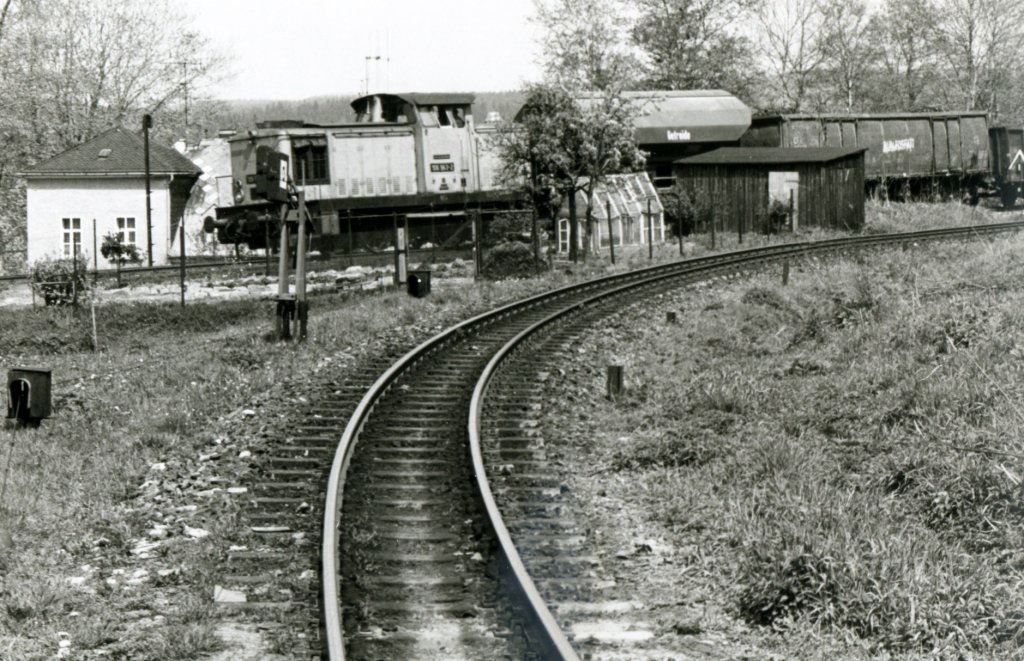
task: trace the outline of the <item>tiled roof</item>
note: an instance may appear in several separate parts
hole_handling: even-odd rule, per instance
[[[71,148],[21,172],[25,177],[92,176],[141,175],[145,172],[144,145],[142,136],[123,128],[113,128],[82,144]],[[156,176],[173,174],[198,176],[202,171],[187,158],[175,150],[156,143],[151,140],[149,145],[150,157],[150,174]]]

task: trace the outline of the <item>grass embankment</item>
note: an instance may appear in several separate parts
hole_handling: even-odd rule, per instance
[[[350,298],[324,296],[313,299],[309,343],[285,346],[265,340],[272,327],[272,302],[236,301],[194,305],[110,303],[97,307],[98,352],[93,352],[91,319],[62,310],[0,308],[0,367],[39,366],[53,369],[54,417],[35,430],[0,429],[0,659],[45,659],[67,648],[73,658],[193,659],[219,646],[212,600],[217,565],[229,545],[241,541],[236,526],[238,504],[221,489],[234,485],[249,465],[240,455],[253,437],[285,432],[288,414],[316,397],[328,372],[339,377],[366,357],[393,347],[407,348],[430,333],[469,314],[573,278],[607,271],[607,264],[595,260],[572,276],[559,271],[533,283],[480,284],[454,291],[436,279],[432,296],[419,301],[395,292]],[[619,268],[647,264],[646,250],[619,251]],[[672,243],[656,250],[656,260],[674,259],[677,249]],[[707,237],[695,237],[694,252],[704,251]]]
[[[458,319],[546,286],[545,282],[510,282],[449,289],[442,280],[425,300],[394,292],[352,297],[324,296],[313,298],[309,341],[301,346],[269,342],[274,304],[261,300],[187,306],[114,304],[96,307],[100,352],[92,352],[89,314],[50,309],[0,309],[0,367],[44,366],[53,370],[54,416],[38,429],[0,429],[0,578],[0,659],[51,659],[65,639],[74,658],[192,660],[219,647],[212,599],[218,564],[230,544],[245,543],[237,528],[238,499],[223,490],[238,484],[249,463],[238,455],[260,436],[287,432],[286,416],[323,393],[326,377],[344,377],[345,370],[381,351],[406,348]]]
[[[807,264],[796,270],[788,288],[780,287],[777,273],[734,284],[694,289],[665,303],[668,309],[682,309],[680,325],[664,324],[664,307],[652,312],[635,310],[586,340],[596,345],[565,414],[574,439],[592,439],[593,481],[580,489],[639,505],[635,510],[682,554],[669,571],[690,576],[692,590],[745,627],[763,643],[792,658],[958,657],[1011,658],[1024,647],[1024,438],[1020,434],[1024,416],[1024,237],[1009,236],[983,242],[937,245],[837,262]],[[605,364],[626,364],[628,392],[613,408],[601,401]]]

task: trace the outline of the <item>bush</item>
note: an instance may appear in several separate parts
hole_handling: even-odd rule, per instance
[[[543,261],[534,259],[532,248],[523,242],[511,241],[502,243],[496,246],[485,255],[481,275],[490,279],[497,279],[531,277],[548,267]]]
[[[490,245],[497,245],[504,242],[523,242],[528,241],[531,235],[531,216],[526,213],[514,213],[510,212],[496,216],[489,224],[486,243]]]
[[[60,259],[44,259],[35,263],[32,270],[32,285],[43,297],[46,306],[59,306],[76,305],[80,296],[88,290],[87,273],[83,264],[74,260]]]

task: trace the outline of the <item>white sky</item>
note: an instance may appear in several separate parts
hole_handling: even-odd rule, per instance
[[[367,55],[383,59],[370,65],[370,91],[425,92],[517,90],[524,82],[541,77],[536,62],[535,28],[527,19],[533,12],[533,0],[257,0],[182,0],[184,9],[196,18],[196,27],[220,49],[232,56],[234,74],[209,93],[218,98],[298,99],[315,96],[363,92]],[[390,67],[382,61],[390,52]]]

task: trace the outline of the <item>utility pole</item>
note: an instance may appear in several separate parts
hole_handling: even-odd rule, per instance
[[[182,93],[183,119],[183,123],[184,139],[188,140],[189,112],[189,88],[188,67],[191,65],[200,65],[201,61],[180,60],[173,63],[181,65],[181,81],[179,85]]]
[[[152,116],[149,114],[144,114],[142,120],[143,137],[144,147],[144,164],[146,212],[147,242],[147,258],[149,267],[153,267],[153,247],[152,234],[150,162],[149,132],[152,125]]]

